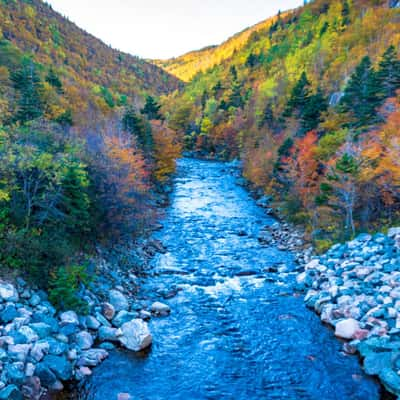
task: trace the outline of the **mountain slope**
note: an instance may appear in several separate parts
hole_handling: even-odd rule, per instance
[[[171,74],[186,82],[190,81],[198,72],[203,72],[212,67],[223,62],[224,60],[228,59],[237,51],[244,46],[251,37],[256,37],[258,32],[268,29],[279,18],[275,16],[259,23],[236,34],[220,45],[216,46],[211,46],[195,51],[190,52],[178,57],[166,60],[154,60],[153,62],[160,67]]]
[[[400,87],[400,9],[397,1],[375,0],[344,0],[340,1],[316,0],[307,5],[277,18],[269,27],[259,30],[221,62],[194,76],[182,92],[170,96],[164,106],[169,116],[170,125],[185,133],[186,147],[203,155],[230,159],[239,157],[243,160],[244,175],[260,190],[274,196],[277,206],[294,220],[307,226],[314,239],[319,240],[322,246],[332,239],[336,240],[351,236],[358,229],[372,229],[400,218],[400,168],[398,161],[399,130],[393,128],[399,121],[399,95],[395,94]],[[209,50],[214,55],[223,50],[217,47]]]
[[[139,58],[120,52],[109,47],[99,40],[78,27],[54,11],[51,7],[40,0],[0,0],[0,64],[13,68],[11,53],[15,56],[32,56],[35,62],[41,65],[40,69],[48,69],[52,67],[65,87],[66,97],[70,99],[71,107],[81,112],[74,104],[77,97],[82,97],[93,104],[95,108],[107,110],[108,106],[113,103],[125,103],[125,96],[135,101],[144,98],[145,93],[156,95],[165,94],[180,87],[179,80],[155,66]]]

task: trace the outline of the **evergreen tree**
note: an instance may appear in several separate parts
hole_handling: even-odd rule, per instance
[[[365,56],[352,75],[345,90],[344,95],[340,102],[340,107],[343,112],[350,112],[356,119],[354,126],[361,126],[373,123],[376,119],[376,107],[380,104],[379,83],[377,75],[373,69],[370,58]]]
[[[14,86],[19,92],[18,108],[15,116],[15,120],[24,123],[39,117],[43,114],[43,106],[40,94],[43,88],[42,85],[41,80],[37,72],[35,65],[31,59],[25,59],[22,63],[21,68],[14,72],[11,76]]]
[[[150,95],[146,97],[146,102],[144,107],[141,111],[142,114],[146,115],[149,120],[160,120],[164,119],[160,112],[161,105],[151,96]]]
[[[289,99],[287,105],[284,115],[286,117],[290,117],[293,113],[293,112],[297,111],[297,116],[301,115],[306,104],[307,104],[310,94],[310,83],[305,72],[303,72],[299,80],[293,88]]]
[[[400,61],[397,56],[397,53],[395,48],[392,44],[385,52],[379,65],[379,68],[377,73],[377,77],[383,98],[391,97],[396,94],[397,89],[400,89]]]
[[[259,122],[259,127],[266,126],[264,125],[272,126],[274,122],[274,117],[272,108],[270,103],[268,103],[265,107],[263,114]]]
[[[350,20],[350,8],[349,4],[347,0],[345,0],[342,4],[342,13],[341,11],[342,19],[342,25],[345,26],[349,25],[351,21]]]
[[[141,117],[137,115],[132,106],[125,111],[122,120],[123,129],[128,132],[135,136],[140,146],[145,150],[150,150],[153,145],[153,139],[151,133],[151,129],[147,128],[145,123]]]
[[[318,88],[316,93],[308,98],[303,110],[301,117],[301,134],[305,133],[316,128],[321,121],[321,114],[328,109],[328,102],[326,98],[323,94],[321,89]]]
[[[242,86],[242,84],[237,80],[233,80],[231,88],[231,91],[228,100],[227,106],[230,107],[240,108],[244,106],[244,101],[241,94]]]
[[[50,69],[46,77],[46,82],[47,82],[56,89],[58,93],[63,93],[63,86],[61,81],[58,76],[55,72],[53,68],[50,68]]]

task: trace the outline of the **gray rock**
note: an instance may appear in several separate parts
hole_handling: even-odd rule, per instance
[[[36,365],[35,371],[35,375],[39,378],[42,385],[46,387],[50,387],[57,379],[55,375],[49,368],[46,364],[40,363]]]
[[[49,343],[46,341],[41,341],[35,343],[32,348],[30,354],[33,359],[38,362],[42,360],[45,355],[48,354],[50,347]]]
[[[8,348],[8,353],[9,357],[15,361],[18,361],[25,362],[30,350],[31,350],[32,346],[31,344],[18,344],[14,345],[9,345]]]
[[[26,337],[26,339],[27,343],[31,343],[37,341],[39,338],[38,334],[31,328],[28,326],[22,326],[18,331],[19,334],[21,334]]]
[[[94,367],[101,363],[104,359],[108,357],[108,353],[106,350],[102,349],[89,349],[91,350],[84,351],[81,356],[77,363],[77,366],[85,366]]]
[[[85,350],[89,349],[90,348],[93,346],[93,339],[90,333],[86,331],[82,331],[78,333],[75,338],[76,342],[80,349]]]
[[[388,230],[388,236],[389,238],[393,238],[397,236],[398,235],[400,235],[400,227],[393,227]]]
[[[121,336],[121,330],[116,328],[101,326],[98,331],[98,339],[101,341],[118,341],[119,336]]]
[[[114,318],[115,314],[115,310],[112,304],[106,302],[102,304],[102,313],[106,319],[110,321],[111,320]]]
[[[7,305],[5,309],[0,313],[0,318],[2,322],[6,324],[12,321],[16,318],[20,316],[20,314],[16,308],[15,305]]]
[[[17,386],[13,385],[8,385],[0,391],[0,400],[23,400],[23,396],[21,392]]]
[[[86,327],[89,328],[87,329],[98,330],[101,324],[100,323],[94,316],[93,316],[90,315],[86,317]]]
[[[385,368],[380,372],[379,377],[382,382],[387,389],[391,392],[398,396],[400,395],[400,377],[395,371],[390,368]]]
[[[335,327],[335,335],[338,337],[345,339],[349,339],[354,338],[354,337],[356,333],[360,328],[359,322],[356,320],[351,318],[347,318],[349,319],[342,320],[337,323]]]
[[[170,312],[171,311],[169,306],[160,302],[154,302],[151,306],[151,311],[154,315],[159,316],[165,316],[169,314]]]
[[[10,283],[0,282],[0,297],[3,301],[10,302],[18,302],[19,298],[18,292],[16,288],[11,284]]]
[[[125,311],[129,309],[129,304],[127,299],[120,291],[116,290],[110,290],[109,293],[109,302],[114,308],[116,312],[122,311],[123,310]]]
[[[64,356],[46,355],[43,360],[42,363],[50,369],[55,375],[59,379],[66,381],[70,379],[72,375],[72,367],[68,360]]]
[[[29,304],[33,307],[35,307],[40,304],[41,300],[40,296],[36,294],[33,294],[29,301]]]
[[[372,352],[366,356],[364,360],[364,364],[363,364],[365,372],[370,375],[378,375],[386,368],[391,366],[392,352],[383,352],[375,353],[377,352]]]
[[[79,320],[77,314],[73,311],[68,311],[61,313],[59,317],[61,322],[61,325],[72,324],[79,325]]]
[[[25,378],[24,367],[24,363],[19,361],[9,364],[6,365],[5,369],[9,382],[16,384],[22,384]]]
[[[67,344],[56,339],[52,337],[47,338],[43,339],[43,341],[48,343],[49,345],[49,354],[54,355],[59,355],[65,353],[68,349],[68,348]]]
[[[40,339],[50,336],[53,331],[52,327],[49,325],[43,322],[36,322],[38,323],[33,323],[28,326],[38,335]]]
[[[121,311],[119,311],[112,321],[113,325],[117,327],[121,327],[124,323],[128,322],[136,318],[137,316],[138,315],[134,312],[130,312],[123,310]]]
[[[152,337],[149,330],[147,323],[140,319],[136,319],[122,325],[121,329],[122,331],[122,335],[120,338],[120,343],[129,350],[138,351],[142,350],[150,346],[152,342]]]

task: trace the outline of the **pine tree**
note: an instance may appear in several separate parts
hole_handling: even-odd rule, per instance
[[[384,53],[378,69],[377,76],[381,93],[384,98],[391,97],[396,94],[397,89],[400,89],[400,61],[397,56],[397,53],[395,48],[392,44]]]
[[[15,120],[24,123],[40,117],[43,113],[43,106],[40,94],[43,88],[42,85],[41,80],[37,72],[35,65],[31,59],[25,59],[22,63],[21,68],[14,72],[11,76],[14,86],[19,92],[18,108],[15,116]]]
[[[342,13],[341,11],[342,19],[342,25],[345,26],[349,25],[351,21],[350,20],[350,7],[348,2],[347,0],[342,3]]]
[[[146,97],[146,102],[144,107],[141,111],[142,114],[146,115],[149,120],[160,120],[164,119],[160,112],[161,105],[151,96],[150,95]]]
[[[377,120],[376,107],[380,104],[379,83],[377,76],[372,66],[370,58],[365,56],[352,75],[346,88],[343,96],[340,102],[341,112],[350,112],[356,119],[354,126],[364,126]]]
[[[55,72],[53,68],[50,68],[50,69],[46,77],[46,82],[47,82],[56,89],[58,93],[63,93],[63,86],[61,81],[58,76]]]
[[[153,145],[153,139],[151,134],[151,130],[146,127],[145,123],[141,117],[137,115],[132,106],[125,111],[122,120],[123,129],[136,137],[137,140],[142,149],[146,150],[150,150]]]
[[[303,72],[299,80],[293,88],[289,99],[287,105],[284,115],[286,117],[290,117],[293,113],[293,112],[297,111],[297,116],[301,115],[306,104],[307,104],[310,94],[310,83],[305,72]]]
[[[301,117],[301,134],[305,134],[307,132],[317,128],[317,127],[321,121],[321,114],[328,109],[328,102],[321,89],[319,87],[314,95],[309,96],[303,110]]]

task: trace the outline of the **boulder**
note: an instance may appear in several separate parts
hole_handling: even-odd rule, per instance
[[[61,322],[61,325],[72,324],[79,325],[79,319],[77,315],[74,311],[68,311],[61,313],[59,317]]]
[[[47,341],[43,341],[41,342],[36,342],[33,346],[31,350],[30,354],[33,359],[38,362],[42,360],[45,355],[48,354],[50,346],[48,342]]]
[[[17,290],[12,284],[3,282],[0,282],[0,297],[3,301],[10,302],[17,302],[19,299],[18,291]]]
[[[122,311],[119,311],[112,321],[113,325],[117,327],[121,327],[124,323],[128,322],[136,318],[137,314],[134,312],[129,312],[124,310],[120,310]]]
[[[18,331],[19,334],[23,335],[26,339],[26,343],[31,343],[37,341],[39,338],[38,334],[31,328],[28,326],[22,326]]]
[[[151,305],[151,309],[150,307],[152,313],[157,316],[165,316],[169,314],[170,312],[171,311],[169,306],[160,302],[155,302]]]
[[[72,369],[71,365],[64,356],[46,355],[43,360],[42,363],[50,369],[55,375],[59,379],[66,381],[70,379],[72,375]]]
[[[86,350],[92,347],[93,345],[93,339],[90,333],[86,331],[81,331],[76,335],[75,340],[80,349],[85,350]]]
[[[102,325],[98,331],[98,339],[101,341],[118,341],[119,336],[121,336],[121,332],[120,329],[109,327],[103,326]]]
[[[49,369],[48,365],[42,363],[38,363],[40,364],[37,364],[35,370],[35,374],[40,380],[41,384],[45,386],[46,387],[50,387],[57,379],[54,373]]]
[[[339,321],[336,325],[335,328],[335,335],[338,337],[345,339],[352,339],[360,328],[359,322],[357,320],[350,318]]]
[[[388,230],[388,237],[391,238],[395,238],[396,236],[400,235],[400,227],[393,227]]]
[[[87,329],[98,330],[101,324],[100,323],[94,316],[93,316],[90,315],[86,317],[86,327],[89,328]]]
[[[0,391],[0,400],[23,400],[23,396],[21,392],[16,385],[8,385]]]
[[[147,323],[140,319],[135,319],[122,325],[121,329],[122,331],[122,335],[119,339],[121,344],[129,350],[138,351],[142,350],[150,346],[152,342],[152,337],[149,330]]]
[[[110,321],[111,320],[114,318],[115,314],[115,310],[112,304],[106,302],[102,304],[102,311],[101,311],[105,318]]]
[[[120,291],[116,290],[110,290],[109,293],[109,302],[114,308],[116,312],[120,311],[125,310],[125,311],[129,309],[129,304],[127,299]]]
[[[77,367],[82,366],[94,367],[101,363],[104,359],[108,357],[108,353],[106,350],[102,349],[94,348],[96,349],[90,349],[88,350],[83,352],[77,363]]]
[[[20,385],[21,384],[22,384],[25,378],[24,367],[24,363],[19,361],[9,364],[8,363],[5,367],[5,371],[7,375],[9,382]]]

